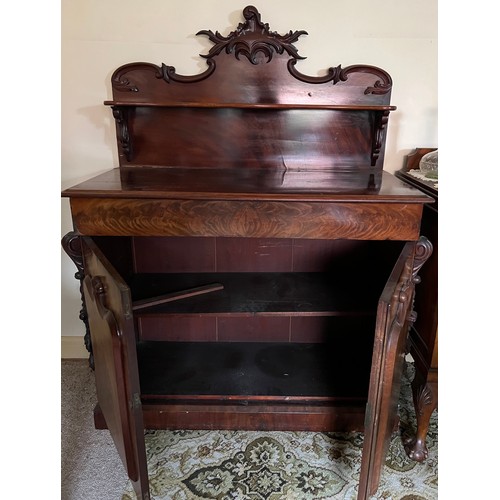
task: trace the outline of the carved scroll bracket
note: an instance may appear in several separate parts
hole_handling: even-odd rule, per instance
[[[433,250],[433,245],[425,236],[421,236],[418,241],[416,245],[412,277],[413,282],[416,284],[420,283],[421,279],[418,275],[418,273],[422,267],[432,254]]]
[[[380,155],[381,150],[384,143],[384,136],[386,129],[389,117],[390,111],[377,111],[375,115],[374,126],[372,137],[371,166],[375,166],[377,162]]]
[[[412,276],[412,281],[415,285],[420,283],[421,279],[418,273],[422,267],[430,257],[433,251],[433,245],[425,236],[421,236],[416,244],[414,261],[413,265]],[[413,299],[412,306],[410,315],[409,320],[412,324],[417,320],[417,314],[414,308],[414,297]]]
[[[76,274],[75,273],[75,278],[79,280],[83,279],[84,274],[83,261],[80,236],[77,232],[73,231],[69,231],[62,239],[61,244],[65,252],[69,256],[76,266],[78,270]]]
[[[130,136],[129,131],[129,114],[131,111],[127,108],[122,107],[118,106],[112,106],[113,113],[117,126],[117,134],[121,150],[126,159],[126,160],[130,162],[132,155],[132,149]]]
[[[418,273],[422,267],[430,257],[433,251],[433,246],[431,242],[425,236],[421,236],[416,244],[412,273],[412,282],[415,286],[420,283],[421,279]],[[411,323],[415,322],[417,318],[417,314],[414,308],[415,294],[414,294],[412,303],[411,312],[409,319]]]
[[[93,370],[94,366],[93,354],[90,333],[87,310],[83,293],[83,282],[85,275],[84,270],[83,259],[80,236],[76,231],[71,231],[62,238],[61,244],[64,250],[76,266],[78,270],[74,277],[80,281],[80,290],[82,305],[79,315],[79,319],[84,323],[85,327],[84,343],[86,348],[89,353],[89,365]]]

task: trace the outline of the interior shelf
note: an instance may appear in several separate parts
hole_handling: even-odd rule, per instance
[[[365,402],[368,390],[370,360],[373,337],[363,332],[366,341],[360,343],[359,336],[343,336],[330,344],[250,342],[224,342],[218,343],[206,342],[139,342],[137,348],[141,389],[143,400],[163,402],[167,400],[188,402],[194,399],[199,403],[218,402],[245,404],[258,403],[283,404],[330,404],[334,401],[352,404],[354,401]],[[345,350],[356,345],[358,350]]]
[[[348,280],[336,273],[180,273],[165,274],[146,273],[134,275],[131,286],[134,302],[173,292],[214,283],[220,283],[224,289],[139,310],[136,315],[163,314],[246,315],[277,315],[282,314],[290,316],[299,315],[375,315],[380,288],[365,285],[363,294],[359,294],[359,283],[355,280]]]

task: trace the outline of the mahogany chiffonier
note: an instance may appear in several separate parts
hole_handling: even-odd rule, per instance
[[[207,70],[192,76],[179,75],[173,67],[140,62],[123,65],[112,74],[113,99],[106,102],[115,117],[120,166],[62,192],[70,201],[74,230],[63,238],[64,247],[79,269],[84,307],[80,315],[88,326],[98,399],[95,415],[96,427],[109,429],[139,499],[150,499],[143,429],[363,430],[364,442],[358,499],[363,500],[376,491],[389,440],[397,424],[397,404],[417,273],[433,249],[420,232],[422,207],[433,199],[383,171],[386,130],[390,111],[391,77],[381,68],[362,65],[330,68],[325,76],[309,76],[298,71],[300,56],[294,44],[305,31],[291,31],[283,36],[269,29],[254,6],[243,9],[244,20],[227,37],[213,31],[199,31],[214,43],[206,57]]]
[[[408,456],[417,461],[422,461],[426,459],[428,454],[426,439],[431,415],[438,405],[438,195],[437,180],[426,179],[419,175],[419,163],[424,155],[436,150],[436,148],[417,148],[407,156],[405,164],[395,175],[409,184],[416,187],[433,198],[436,203],[424,205],[421,225],[421,229],[433,246],[433,251],[421,273],[422,283],[419,287],[419,291],[415,298],[415,306],[416,320],[412,323],[409,334],[409,349],[415,363],[415,376],[412,383],[414,401],[417,419],[417,428],[415,436],[408,438],[405,447]],[[412,175],[416,170],[418,175]]]

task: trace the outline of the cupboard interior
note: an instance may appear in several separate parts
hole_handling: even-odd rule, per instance
[[[251,411],[282,412],[329,412],[340,409],[358,412],[359,419],[346,418],[350,429],[362,429],[368,390],[378,300],[405,242],[389,241],[263,239],[204,237],[94,237],[94,241],[129,286],[133,304],[177,291],[215,283],[222,285],[223,289],[166,303],[138,309],[134,313],[139,375],[146,427],[176,428],[177,418],[168,419],[169,412],[190,411],[201,406],[234,414]],[[213,423],[205,412],[205,422],[194,421],[192,427],[255,428],[237,419],[225,425],[218,417]],[[190,428],[189,419],[182,418],[182,428]],[[148,408],[156,415],[148,419]]]

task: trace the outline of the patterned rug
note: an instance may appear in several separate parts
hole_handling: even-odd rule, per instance
[[[229,500],[307,500],[325,499],[356,500],[364,434],[358,432],[344,433],[235,431],[147,431],[145,436],[151,492],[153,500],[193,500],[206,499]],[[404,452],[401,438],[414,432],[415,418],[411,400],[410,378],[406,376],[403,384],[400,401],[401,435],[395,434],[391,443],[378,490],[372,500],[437,500],[438,484],[437,460],[438,456],[437,427],[437,411],[432,415],[427,441],[429,456],[422,464],[411,461]],[[130,483],[121,500],[136,500]],[[413,374],[411,365],[408,374]]]

